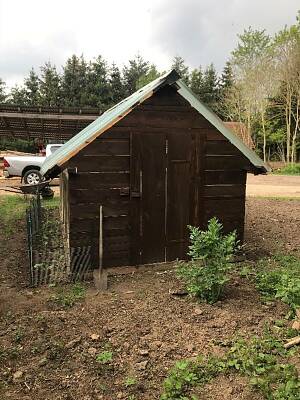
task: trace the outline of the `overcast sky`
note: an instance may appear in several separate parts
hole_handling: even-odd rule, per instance
[[[121,66],[138,53],[162,69],[168,69],[173,55],[181,55],[192,68],[213,62],[220,71],[230,53],[237,43],[237,34],[249,26],[260,29],[265,28],[268,33],[272,34],[286,25],[293,24],[300,5],[300,0],[119,0],[0,0],[0,77],[10,85],[22,82],[32,66],[37,70],[46,61],[50,61],[60,67],[71,54],[83,54],[88,60],[100,54],[110,62],[114,61]]]

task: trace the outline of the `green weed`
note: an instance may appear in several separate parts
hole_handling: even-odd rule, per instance
[[[103,365],[108,364],[112,361],[113,357],[113,353],[109,351],[104,351],[100,353],[96,356],[96,361],[101,364]]]
[[[266,300],[271,300],[278,299],[289,305],[291,309],[291,313],[294,314],[295,310],[300,307],[300,260],[298,257],[290,255],[277,255],[269,259],[263,259],[258,264],[258,271],[255,278],[256,287]]]
[[[177,271],[179,276],[185,281],[188,292],[202,300],[212,303],[216,302],[220,297],[224,287],[229,278],[229,271],[231,267],[232,258],[238,247],[235,231],[227,235],[223,235],[222,230],[223,228],[216,218],[212,218],[209,222],[207,231],[202,231],[196,227],[189,226],[191,243],[188,255],[192,257],[192,261],[187,263],[181,263]]]
[[[265,399],[272,400],[299,400],[300,381],[296,369],[294,365],[281,361],[288,355],[288,351],[283,348],[281,341],[273,336],[268,330],[262,337],[255,337],[248,341],[240,339],[234,342],[229,351],[223,358],[214,357],[203,358],[199,358],[195,361],[179,361],[170,372],[164,383],[164,391],[160,398],[162,400],[187,400],[196,398],[188,395],[194,386],[202,386],[221,373],[235,372],[248,377],[251,385],[262,393]]]
[[[51,296],[50,301],[61,307],[65,308],[69,308],[73,306],[78,302],[82,300],[85,297],[86,291],[85,287],[80,283],[76,283],[70,287],[60,287],[57,289],[57,293]]]
[[[137,381],[135,377],[129,377],[131,376],[127,377],[124,381],[124,385],[127,387],[133,386],[136,385]]]

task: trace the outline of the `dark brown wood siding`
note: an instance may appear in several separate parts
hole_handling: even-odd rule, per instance
[[[188,241],[186,224],[191,224],[205,228],[209,219],[215,216],[223,223],[225,232],[237,229],[240,238],[243,238],[246,170],[250,168],[249,162],[233,145],[179,95],[174,88],[166,87],[160,90],[124,118],[81,151],[68,162],[67,167],[77,167],[77,174],[70,175],[68,184],[70,229],[70,246],[74,248],[92,246],[92,267],[97,267],[99,262],[99,209],[103,205],[104,253],[103,263],[104,267],[136,264],[141,262],[162,261],[185,257]],[[148,218],[149,223],[143,236],[141,236],[138,218]],[[140,174],[143,174],[143,196],[140,197]],[[148,249],[143,241],[153,244]],[[144,258],[140,255],[144,245]],[[166,179],[166,185],[162,185],[163,179]],[[163,230],[157,228],[162,226]]]

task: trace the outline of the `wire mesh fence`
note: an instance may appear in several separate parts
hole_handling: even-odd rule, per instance
[[[32,197],[26,212],[27,234],[29,266],[30,286],[37,286],[45,284],[52,284],[69,281],[71,277],[68,256],[65,247],[65,242],[63,236],[57,209],[53,208],[42,207],[41,203],[40,194]]]

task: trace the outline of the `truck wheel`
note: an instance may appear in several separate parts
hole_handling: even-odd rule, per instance
[[[33,185],[35,184],[39,184],[42,180],[42,176],[38,170],[31,169],[33,170],[27,170],[23,177],[25,184]]]

